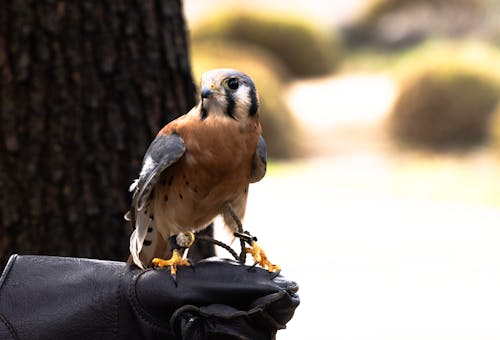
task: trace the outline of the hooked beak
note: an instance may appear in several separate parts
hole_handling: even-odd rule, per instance
[[[214,91],[211,89],[207,88],[203,88],[201,92],[201,98],[204,99],[208,98],[214,95]]]
[[[205,86],[203,87],[201,91],[201,100],[213,97],[221,94],[220,89],[218,86],[213,83],[209,84],[211,85]]]

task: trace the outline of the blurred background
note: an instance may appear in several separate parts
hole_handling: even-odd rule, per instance
[[[194,79],[198,79],[204,70],[216,67],[235,67],[254,77],[261,99],[261,117],[270,155],[269,171],[264,180],[251,186],[245,226],[255,234],[271,259],[281,265],[283,274],[299,283],[302,302],[288,328],[277,335],[279,339],[500,339],[500,251],[500,0],[334,0],[330,1],[284,0],[250,2],[185,0],[184,9],[189,28]]]
[[[278,334],[278,339],[500,339],[500,105],[500,0],[284,0],[240,2],[227,0],[143,1],[101,0],[74,2],[59,0],[7,0],[0,10],[0,267],[12,253],[89,257],[124,261],[127,257],[131,227],[122,219],[130,204],[129,183],[138,175],[145,150],[155,134],[167,122],[190,109],[197,100],[195,83],[207,68],[235,67],[254,78],[261,97],[261,118],[269,151],[268,174],[251,188],[244,227],[256,235],[272,261],[282,266],[284,276],[299,282],[302,303],[286,329]],[[229,240],[217,225],[216,234],[222,240]]]

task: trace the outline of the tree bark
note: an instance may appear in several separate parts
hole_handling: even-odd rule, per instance
[[[3,0],[0,9],[0,259],[3,264],[11,253],[62,255],[124,260],[128,253],[128,240],[131,229],[122,218],[130,203],[129,185],[139,172],[143,155],[153,137],[165,123],[186,112],[195,104],[195,87],[192,80],[187,47],[187,38],[180,0],[112,0],[88,1],[31,0]]]

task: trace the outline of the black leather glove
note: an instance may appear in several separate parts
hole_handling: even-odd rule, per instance
[[[0,339],[197,339],[273,339],[277,331],[285,327],[299,303],[297,284],[260,268],[251,268],[231,261],[210,259],[198,262],[194,267],[179,267],[175,283],[168,269],[154,269],[142,270],[126,263],[85,259],[42,256],[22,256],[12,255],[0,279]]]

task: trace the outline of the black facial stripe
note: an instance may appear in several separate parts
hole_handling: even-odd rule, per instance
[[[207,118],[208,117],[208,113],[206,109],[202,106],[201,111],[201,120],[203,120]]]
[[[227,107],[226,114],[230,117],[234,119],[235,119],[234,113],[235,107],[235,101],[232,93],[228,91],[226,94]]]
[[[255,89],[256,88],[252,87],[251,86],[249,96],[250,94],[251,103],[249,113],[250,116],[254,116],[257,113],[259,105]]]

